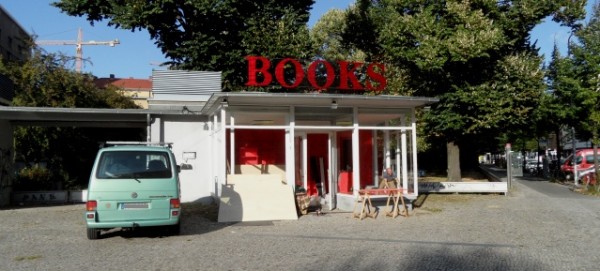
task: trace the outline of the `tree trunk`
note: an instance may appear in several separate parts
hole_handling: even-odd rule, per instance
[[[460,162],[460,150],[458,145],[453,141],[449,141],[451,142],[447,142],[447,163],[448,161],[447,175],[448,181],[453,182],[458,182],[462,181],[461,175]]]

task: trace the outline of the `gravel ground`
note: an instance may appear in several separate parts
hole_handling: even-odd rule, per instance
[[[597,270],[600,263],[600,205],[597,198],[576,195],[563,186],[551,183],[535,183],[560,192],[552,195],[535,191],[526,181],[520,180],[514,183],[514,190],[509,196],[493,195],[431,195],[407,217],[390,218],[382,215],[375,219],[368,218],[361,221],[344,212],[328,212],[318,217],[312,212],[296,221],[283,221],[233,224],[212,222],[201,208],[191,207],[183,218],[182,234],[178,236],[164,237],[154,231],[110,232],[103,239],[92,241],[86,239],[83,205],[36,207],[0,210],[0,270],[247,270]]]

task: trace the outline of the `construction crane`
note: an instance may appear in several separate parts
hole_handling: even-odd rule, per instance
[[[120,41],[117,39],[110,41],[83,41],[83,35],[82,30],[80,27],[78,30],[78,36],[76,41],[72,40],[56,40],[36,41],[37,45],[76,45],[76,71],[80,73],[82,69],[83,52],[82,50],[84,45],[107,45],[113,47],[116,45],[120,44]]]

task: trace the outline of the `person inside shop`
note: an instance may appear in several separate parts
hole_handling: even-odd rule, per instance
[[[381,177],[379,185],[379,188],[396,188],[397,186],[397,177],[395,173],[393,171],[391,167],[387,167],[389,168],[386,168]]]

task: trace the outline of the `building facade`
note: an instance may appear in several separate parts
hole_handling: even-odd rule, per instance
[[[19,23],[0,5],[0,54],[4,60],[13,61],[26,61],[30,56],[30,44],[32,41],[31,37]]]
[[[119,88],[121,94],[132,99],[135,103],[137,105],[141,108],[148,109],[148,99],[151,98],[152,90],[152,79],[121,78],[117,78],[112,74],[107,78],[98,78],[94,80],[94,82],[98,88],[104,89],[109,86],[113,86]]]
[[[9,131],[16,125],[30,125],[36,123],[51,125],[114,127],[139,125],[147,127],[147,142],[170,142],[180,168],[181,202],[212,202],[222,200],[224,190],[236,192],[236,187],[261,187],[266,181],[286,188],[284,194],[303,187],[310,196],[322,199],[330,209],[352,210],[359,190],[378,185],[379,178],[386,167],[394,168],[405,198],[416,198],[419,192],[418,179],[416,112],[418,108],[437,102],[436,98],[380,95],[371,96],[350,94],[295,93],[222,92],[220,72],[155,71],[153,90],[148,109],[113,109],[11,108],[0,109],[0,128]],[[279,194],[258,189],[250,192],[263,198],[270,198]],[[0,138],[0,146],[10,147],[11,137]]]

